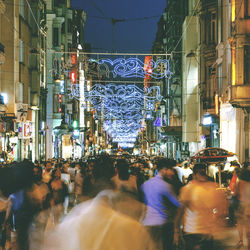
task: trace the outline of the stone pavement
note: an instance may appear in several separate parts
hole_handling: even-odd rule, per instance
[[[249,248],[246,246],[247,242],[244,236],[244,246],[239,248],[237,248],[237,244],[239,240],[238,235],[238,233],[236,227],[228,227],[225,231],[225,235],[223,235],[223,237],[225,240],[226,250],[249,250],[250,248]],[[7,247],[6,250],[10,249],[11,250],[17,250],[16,243],[16,234],[15,232],[11,232],[11,248]]]
[[[250,249],[250,248],[247,247],[247,241],[245,237],[244,238],[244,243],[243,241],[244,246],[237,248],[237,243],[239,242],[239,238],[237,229],[234,225],[233,227],[228,227],[225,231],[225,244],[227,248],[227,250],[238,250],[236,249],[245,250]]]

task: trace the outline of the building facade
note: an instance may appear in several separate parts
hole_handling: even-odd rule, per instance
[[[48,36],[47,37],[46,52],[47,56],[46,61],[46,80],[48,92],[47,94],[46,117],[46,159],[54,157],[58,158],[61,157],[66,156],[66,158],[71,157],[71,151],[65,150],[71,146],[70,139],[70,135],[68,130],[71,122],[70,117],[72,111],[71,107],[67,105],[67,89],[69,82],[68,66],[70,63],[71,57],[70,53],[72,46],[72,11],[69,7],[69,1],[54,1],[47,1],[46,20],[48,29],[47,32]]]
[[[189,7],[189,13],[183,25],[183,77],[184,81],[183,90],[183,141],[189,143],[189,151],[193,154],[199,150],[206,147],[222,147],[237,154],[240,162],[249,161],[249,100],[250,96],[249,83],[249,29],[250,25],[249,20],[249,0],[238,1],[216,0],[206,1],[190,0],[188,5]]]
[[[249,142],[250,144],[249,131],[250,127],[249,122],[250,94],[250,82],[249,78],[250,58],[250,41],[249,37],[250,33],[250,0],[236,1],[232,1],[218,1],[218,39],[219,37],[217,48],[217,69],[220,110],[220,145],[225,148],[237,154],[241,162],[249,161]]]
[[[1,137],[2,150],[5,154],[6,159],[11,160],[21,160],[26,158],[34,161],[39,158],[38,147],[38,142],[39,138],[38,134],[39,130],[38,122],[39,116],[39,100],[41,79],[40,63],[41,39],[45,36],[41,34],[40,25],[40,21],[43,17],[45,6],[44,1],[34,1],[26,2],[22,0],[17,1],[9,0],[0,3],[1,9],[5,4],[5,9],[1,16],[1,43],[5,53],[5,62],[1,68],[0,82],[1,86],[1,92],[5,97],[5,104],[6,106],[1,115],[2,123],[2,139]]]
[[[185,143],[182,143],[182,82],[183,84],[182,73],[182,26],[187,10],[187,1],[179,0],[177,1],[167,1],[167,5],[163,14],[158,23],[158,29],[152,51],[154,53],[165,53],[170,54],[169,58],[170,64],[170,70],[173,74],[168,78],[164,79],[161,85],[162,90],[163,100],[160,106],[160,114],[162,122],[161,127],[159,127],[160,138],[159,145],[162,149],[162,153],[169,158],[173,158],[178,160],[184,157],[183,153],[186,152],[186,147]]]

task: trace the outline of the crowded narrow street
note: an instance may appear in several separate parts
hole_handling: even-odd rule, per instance
[[[1,205],[4,227],[2,234],[1,242],[5,244],[5,249],[110,249],[110,244],[116,249],[190,249],[197,244],[195,238],[191,240],[191,245],[185,248],[183,243],[190,244],[185,231],[195,227],[204,235],[198,242],[202,249],[247,249],[249,222],[247,215],[242,209],[246,209],[245,199],[249,199],[249,166],[241,167],[235,164],[233,173],[222,181],[221,188],[211,176],[207,175],[207,165],[203,163],[189,164],[184,164],[162,157],[149,158],[126,155],[103,155],[87,158],[80,161],[52,159],[42,163],[26,161],[10,164],[3,164],[0,170],[1,186]],[[189,206],[198,217],[191,216],[189,223],[187,218],[179,224],[179,214],[189,216],[181,209],[190,197]],[[159,234],[161,225],[168,225],[163,228],[164,237]],[[235,185],[234,172],[238,177],[238,189]],[[239,197],[242,207],[237,206],[235,197]],[[191,190],[195,193],[191,196],[187,194]],[[165,203],[163,197],[170,201]],[[240,239],[240,229],[243,233]]]
[[[0,0],[0,250],[225,250],[250,249],[250,0],[125,0]]]

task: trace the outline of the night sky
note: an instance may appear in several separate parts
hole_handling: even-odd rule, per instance
[[[114,52],[139,53],[150,53],[157,30],[157,24],[166,6],[166,0],[71,0],[72,7],[82,9],[87,13],[87,20],[85,30],[85,42],[91,44],[92,50],[94,52],[109,52],[116,51]],[[112,36],[112,26],[111,18],[122,20],[122,22],[117,22],[114,26],[114,36]]]

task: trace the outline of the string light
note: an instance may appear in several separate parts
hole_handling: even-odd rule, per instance
[[[113,142],[117,142],[120,147],[133,147],[140,132],[144,119],[153,119],[153,112],[155,112],[156,103],[161,101],[162,99],[160,86],[155,86],[147,87],[142,84],[129,84],[125,81],[117,83],[114,78],[144,78],[149,75],[152,80],[153,78],[157,80],[163,78],[169,78],[172,74],[169,69],[169,60],[157,58],[157,61],[150,60],[147,65],[141,60],[137,58],[118,58],[114,60],[108,58],[104,59],[88,59],[88,74],[94,72],[99,77],[96,79],[106,79],[113,78],[111,83],[102,84],[97,82],[92,85],[87,83],[83,89],[80,89],[79,84],[76,82],[72,84],[70,97],[78,99],[83,95],[86,103],[90,103],[92,107],[96,112],[98,119],[102,119],[104,130]],[[85,103],[84,108],[87,106]]]
[[[114,60],[108,59],[98,59],[100,60],[92,59],[88,60],[93,63],[96,63],[100,65],[103,65],[103,67],[96,68],[101,72],[106,72],[107,77],[111,77],[110,72],[114,73],[113,74],[113,78],[119,77],[126,78],[131,78],[135,77],[140,78],[145,78],[145,76],[149,76],[153,79],[161,79],[165,77],[170,78],[172,73],[170,71],[169,64],[169,60],[165,59],[157,59],[157,61],[150,60],[149,65],[145,65],[145,62],[144,62],[138,58],[130,58],[126,59],[122,58],[119,58]],[[150,71],[146,69],[150,68]],[[110,69],[111,66],[111,71]]]

